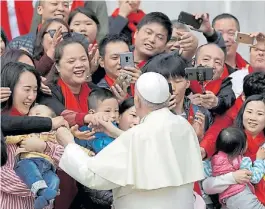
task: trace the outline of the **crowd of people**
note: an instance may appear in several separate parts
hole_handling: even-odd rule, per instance
[[[33,15],[35,27],[20,36],[13,38],[7,18],[1,26],[1,89],[0,93],[1,107],[1,208],[8,209],[174,209],[265,209],[265,33],[260,31],[242,31],[255,41],[251,44],[243,44],[249,48],[249,63],[237,52],[238,44],[236,37],[240,29],[240,21],[232,14],[224,13],[212,18],[208,13],[194,14],[194,18],[202,22],[198,29],[171,19],[160,11],[147,13],[140,9],[141,0],[119,0],[119,6],[110,16],[102,15],[107,9],[100,9],[104,1],[85,3],[81,1],[43,0],[38,2]],[[121,55],[132,53],[134,64],[123,66]],[[202,33],[207,41],[205,45],[200,45],[194,30]],[[205,74],[212,74],[211,79],[199,80],[198,69],[203,69]],[[195,80],[187,74],[187,69],[194,69]],[[127,79],[121,80],[125,74]]]

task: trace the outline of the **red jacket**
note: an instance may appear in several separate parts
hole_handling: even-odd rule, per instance
[[[1,26],[5,32],[8,38],[8,40],[10,40],[16,36],[14,33],[12,35],[12,31],[17,31],[18,33],[16,34],[20,35],[24,35],[30,32],[30,30],[33,14],[33,9],[34,11],[33,5],[33,1],[31,0],[24,1],[18,0],[12,0],[14,2],[15,10],[15,14],[16,14],[14,22],[10,23],[10,19],[11,15],[9,15],[9,10],[8,12],[9,5],[6,0],[1,0]],[[11,0],[9,0],[7,1],[11,2]],[[11,32],[11,28],[12,26],[12,30]]]
[[[205,134],[203,139],[200,144],[201,147],[204,148],[207,154],[207,157],[211,157],[214,154],[215,150],[215,146],[217,138],[222,129],[226,128],[232,125],[233,125],[235,118],[236,118],[239,111],[243,104],[243,102],[242,97],[238,97],[234,104],[224,115],[220,116],[216,116],[214,123],[210,127]]]

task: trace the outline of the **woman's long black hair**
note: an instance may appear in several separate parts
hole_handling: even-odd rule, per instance
[[[13,104],[13,95],[16,84],[17,84],[22,73],[27,71],[32,73],[36,77],[37,83],[37,90],[39,93],[41,84],[41,78],[39,74],[35,69],[35,68],[29,65],[23,63],[17,62],[9,62],[11,63],[7,63],[1,70],[1,87],[9,87],[12,93],[11,94],[8,100],[2,103],[1,104],[1,108],[6,110],[10,110],[12,108]]]

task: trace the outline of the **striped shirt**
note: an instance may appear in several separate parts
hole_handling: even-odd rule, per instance
[[[15,162],[15,153],[18,147],[16,144],[11,144],[7,146],[8,159],[7,164],[0,168],[1,179],[0,180],[1,184],[0,188],[1,192],[0,208],[7,209],[34,209],[34,196],[32,192],[27,187],[16,174],[14,170],[13,170]],[[47,142],[50,149],[49,152],[44,152],[53,159],[56,167],[58,166],[61,157],[63,152],[63,147],[57,144],[51,142]],[[54,205],[49,205],[51,206],[45,207],[45,209],[52,209]]]

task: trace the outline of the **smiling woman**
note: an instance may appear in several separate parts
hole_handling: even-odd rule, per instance
[[[52,92],[52,99],[57,100],[54,102],[60,103],[59,105],[63,106],[66,110],[60,113],[69,123],[72,126],[77,124],[81,126],[85,123],[90,124],[94,117],[100,117],[96,114],[88,114],[89,107],[88,106],[87,99],[92,87],[87,81],[90,71],[87,48],[82,45],[82,43],[72,38],[68,38],[61,41],[57,46],[55,50],[54,57],[55,63],[51,71],[55,73],[51,76],[51,80],[48,80],[49,86]],[[76,183],[72,178],[62,171],[57,171],[61,182],[60,187],[60,196],[58,196],[55,202],[55,206],[66,208],[70,208],[72,202],[77,193]],[[44,97],[40,99],[39,103],[48,105],[50,97]]]
[[[68,21],[68,24],[73,32],[79,33],[85,35],[88,39],[89,43],[95,43],[97,34],[99,30],[99,21],[97,18],[95,13],[91,10],[86,8],[80,7],[78,7],[70,13]]]
[[[39,75],[34,68],[28,65],[20,63],[12,63],[12,62],[5,65],[2,70],[1,79],[1,87],[9,87],[12,93],[10,97],[6,102],[2,103],[2,107],[4,111],[17,113],[19,115],[26,115],[29,111],[30,107],[34,104],[37,96],[37,92],[40,90],[41,80]]]
[[[11,62],[2,67],[1,74],[1,87],[9,87],[12,93],[8,100],[2,103],[2,115],[14,116],[18,117],[27,115],[30,109],[34,104],[41,85],[41,80],[39,75],[33,67],[28,65],[17,62]],[[7,151],[8,157],[6,165],[3,166],[0,171],[1,179],[1,195],[0,208],[11,209],[34,209],[34,198],[31,191],[21,179],[15,174],[14,167],[16,159],[17,148],[19,148],[19,144],[7,144]],[[59,160],[62,150],[58,144],[47,142],[45,148],[45,142],[36,138],[31,142],[26,139],[28,146],[31,146],[31,151],[40,151],[39,148],[43,148],[42,153],[47,155],[54,160]],[[46,126],[38,118],[36,121],[35,127],[41,127]],[[49,209],[53,208],[52,203],[44,209]],[[33,120],[28,119],[28,123],[32,123]],[[22,126],[20,131],[24,131]],[[15,134],[15,130],[12,133],[13,136]]]

